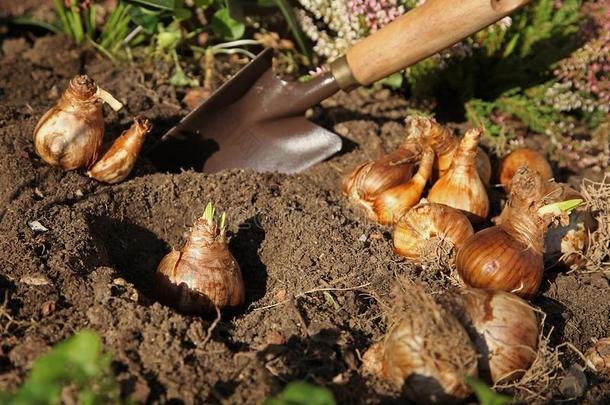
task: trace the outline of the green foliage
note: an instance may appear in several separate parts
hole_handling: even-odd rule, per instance
[[[79,332],[67,340],[56,345],[51,351],[37,359],[32,368],[28,378],[15,394],[0,393],[0,403],[8,405],[27,405],[60,404],[63,390],[67,388],[78,398],[78,403],[85,405],[91,405],[113,403],[121,403],[119,391],[110,368],[111,357],[103,352],[101,339],[92,331],[85,330]]]
[[[182,5],[182,1],[170,0],[132,0],[133,3],[139,3],[144,6],[151,8],[155,8],[163,10],[173,11],[181,5]]]
[[[406,75],[410,90],[416,98],[425,99],[435,98],[441,102],[455,100],[453,110],[464,109],[468,120],[475,125],[484,125],[491,136],[511,136],[512,127],[492,122],[491,117],[501,115],[520,122],[533,131],[544,133],[551,123],[566,119],[560,113],[544,103],[546,89],[553,84],[553,69],[556,63],[566,57],[581,45],[576,35],[582,20],[580,12],[582,0],[565,0],[558,9],[555,0],[541,0],[532,3],[512,16],[512,23],[508,28],[495,25],[474,35],[459,46],[467,55],[444,58],[430,58],[409,68]]]
[[[262,405],[335,405],[335,401],[331,392],[325,388],[315,386],[305,382],[296,381],[288,384],[284,389],[280,395],[275,398],[271,398],[264,401]]]
[[[391,89],[396,90],[402,87],[404,80],[404,76],[400,73],[395,73],[383,79],[378,81],[377,83],[388,87]]]
[[[224,7],[217,10],[214,14],[211,21],[211,27],[215,34],[226,40],[236,40],[242,37],[245,32],[245,24],[233,18],[230,13],[228,7]]]
[[[513,399],[510,397],[497,393],[486,385],[485,383],[475,378],[467,376],[466,381],[469,386],[473,390],[479,401],[480,405],[504,405],[512,403]]]

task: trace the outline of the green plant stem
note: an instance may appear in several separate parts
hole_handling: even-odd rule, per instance
[[[291,30],[295,40],[301,51],[306,57],[311,64],[312,58],[312,53],[310,47],[308,46],[300,25],[295,15],[294,11],[292,7],[287,0],[273,0],[284,16]]]
[[[62,0],[53,0],[56,12],[60,20],[63,31],[67,33],[73,40],[75,37],[70,24],[68,20],[67,14]]]
[[[76,0],[71,0],[70,12],[68,15],[71,20],[71,24],[73,31],[75,35],[75,41],[79,44],[83,44],[85,39],[85,33],[84,33],[82,20],[80,15],[80,11]]]

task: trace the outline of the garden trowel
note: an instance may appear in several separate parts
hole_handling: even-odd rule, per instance
[[[274,74],[272,68],[272,49],[265,50],[163,136],[151,152],[151,158],[162,166],[164,161],[173,167],[188,168],[210,172],[233,168],[250,168],[257,171],[298,172],[329,157],[341,149],[341,137],[305,119],[304,114],[306,110],[339,91],[369,85],[444,49],[497,21],[529,2],[529,0],[428,0],[356,44],[343,56],[330,63],[329,71],[303,83],[280,80]]]

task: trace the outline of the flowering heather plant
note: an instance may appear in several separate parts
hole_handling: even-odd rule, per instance
[[[394,0],[298,0],[304,8],[296,11],[304,32],[315,42],[314,50],[317,54],[332,60],[340,56],[352,45],[358,40],[378,30],[405,12],[406,8],[402,1]]]
[[[297,9],[297,16],[305,33],[315,44],[313,48],[317,54],[331,60],[338,58],[359,40],[379,30],[410,9],[423,4],[426,0],[298,0],[304,9]],[[473,49],[481,47],[488,38],[497,38],[499,33],[504,33],[511,25],[512,21],[510,17],[505,17],[500,21],[484,31],[483,35],[462,41],[428,59],[433,65],[444,69],[450,60],[462,60],[473,55]]]
[[[610,2],[605,0],[589,4],[588,14],[592,17],[592,23],[584,28],[580,35],[585,39],[589,39],[582,47],[577,50],[568,58],[560,62],[554,72],[558,81],[546,91],[547,102],[560,111],[582,110],[586,112],[600,111],[606,113],[610,110]]]

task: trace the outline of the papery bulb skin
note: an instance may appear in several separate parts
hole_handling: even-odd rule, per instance
[[[541,253],[531,251],[526,244],[520,242],[502,228],[498,226],[492,226],[476,233],[467,240],[457,254],[456,265],[462,281],[467,285],[473,287],[496,289],[511,292],[523,298],[532,298],[537,292],[540,286],[544,269]]]
[[[352,201],[363,208],[367,214],[372,219],[376,220],[376,215],[373,209],[373,205],[376,198],[383,192],[393,187],[408,181],[411,177],[414,165],[422,154],[419,146],[413,145],[410,147],[400,148],[378,160],[365,163],[359,166],[343,179],[342,192]]]
[[[535,360],[538,348],[539,322],[533,309],[527,302],[513,294],[503,291],[484,289],[465,288],[449,295],[446,307],[458,318],[467,331],[476,348],[479,355],[479,376],[492,384],[510,382],[520,378]]]
[[[423,252],[425,252],[428,245],[439,239],[449,241],[457,251],[474,232],[469,220],[461,211],[442,204],[430,203],[424,200],[412,208],[396,223],[393,233],[393,241],[395,253],[412,260],[419,261]]]
[[[610,338],[604,338],[598,340],[594,345],[585,352],[585,357],[590,366],[592,366],[596,373],[600,375],[604,375],[610,377]]]
[[[506,192],[509,193],[512,179],[518,169],[523,166],[526,166],[540,174],[543,181],[545,182],[553,178],[552,168],[542,153],[527,147],[522,147],[514,150],[510,153],[501,161],[499,171],[499,179],[500,183]]]
[[[415,175],[405,183],[391,188],[380,194],[375,200],[373,206],[377,222],[386,225],[392,225],[397,221],[412,207],[418,203],[422,195],[427,182],[430,178],[435,155],[432,149],[429,148],[423,151],[419,167]]]
[[[71,170],[90,166],[96,161],[101,149],[104,130],[104,125],[101,102],[97,96],[97,86],[87,75],[81,75],[73,78],[68,87],[56,105],[46,112],[38,122],[34,130],[34,145],[36,153],[48,164],[61,167],[65,170]]]
[[[437,122],[432,118],[419,116],[407,118],[406,122],[409,133],[419,132],[422,138],[426,140],[429,146],[432,147],[436,155],[436,159],[434,164],[433,177],[435,180],[443,176],[450,168],[455,154],[459,147],[460,141],[451,130]],[[483,149],[477,147],[476,164],[477,171],[481,179],[485,186],[489,186],[492,172],[490,159]]]
[[[394,294],[403,296],[397,299],[392,310],[391,326],[382,341],[374,345],[363,356],[364,368],[370,372],[374,373],[400,387],[408,399],[417,403],[457,403],[472,394],[465,382],[465,376],[477,377],[477,361],[475,349],[465,329],[454,316],[438,304],[419,287],[404,285],[394,290]]]
[[[497,225],[482,230],[470,237],[458,251],[456,262],[457,269],[463,282],[471,287],[496,289],[510,292],[524,298],[531,298],[538,292],[544,269],[543,258],[545,237],[550,220],[539,216],[538,210],[544,203],[546,190],[538,173],[523,166],[518,171],[513,180],[510,197],[497,221]]]
[[[87,173],[88,176],[105,183],[114,184],[124,180],[129,174],[133,168],[137,159],[145,139],[153,126],[148,119],[140,117],[136,117],[133,124],[129,129],[125,131],[114,141],[112,145],[99,161],[98,160]]]
[[[164,257],[158,267],[155,276],[155,285],[159,301],[166,305],[173,307],[186,314],[201,314],[213,312],[215,307],[221,309],[233,309],[242,305],[245,300],[245,290],[242,275],[238,264],[229,250],[225,235],[223,218],[219,225],[214,219],[214,210],[209,204],[203,217],[197,219],[185,244],[178,252],[174,250]]]
[[[486,189],[475,167],[475,161],[478,143],[483,133],[482,129],[470,129],[466,133],[461,141],[450,168],[433,186],[426,197],[432,202],[443,204],[462,210],[473,223],[481,222],[487,217],[489,210],[489,201]]]
[[[480,147],[477,148],[476,166],[479,176],[486,187],[488,187],[490,184],[492,172],[491,162],[489,157],[487,153]]]

